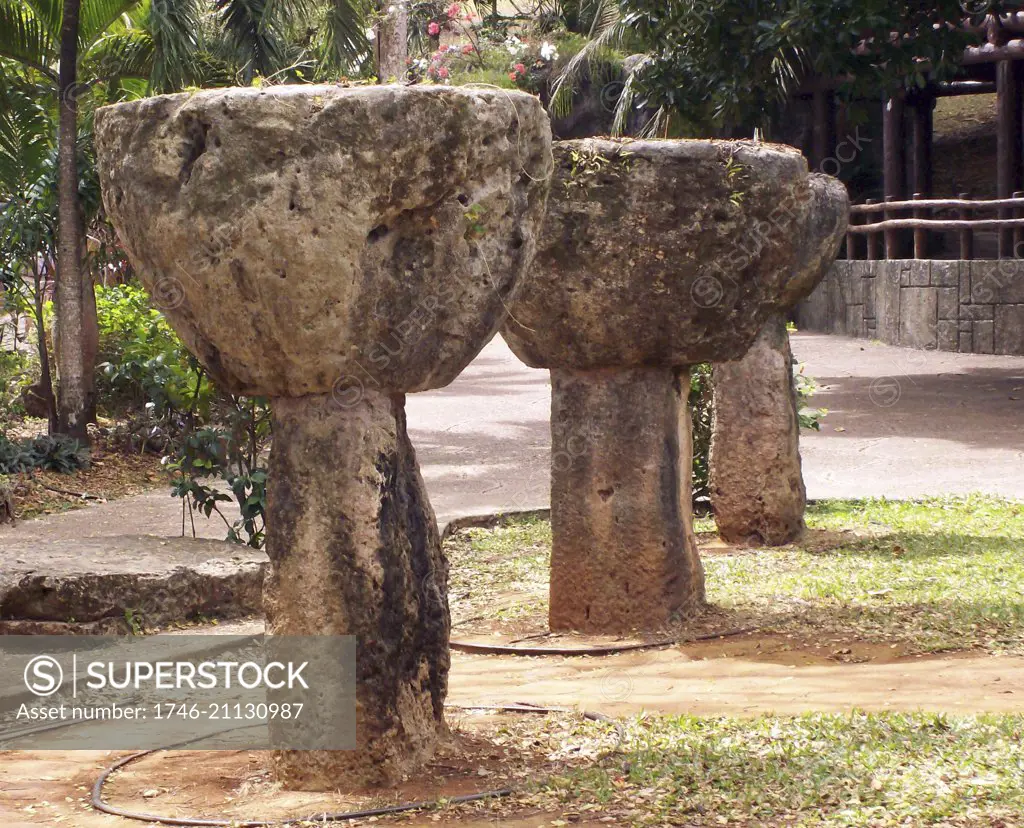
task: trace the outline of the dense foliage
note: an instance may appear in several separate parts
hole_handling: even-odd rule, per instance
[[[636,77],[637,103],[650,109],[672,112],[688,124],[748,138],[756,127],[768,132],[790,96],[806,79],[818,76],[841,80],[840,91],[851,99],[863,95],[875,101],[881,91],[924,86],[928,72],[940,79],[957,69],[965,46],[981,38],[958,25],[967,17],[969,4],[956,0],[754,0],[622,0],[620,25],[640,39],[647,56]],[[985,4],[986,11],[1000,4]]]
[[[97,290],[97,305],[100,328],[99,384],[110,413],[125,418],[124,435],[134,447],[160,451],[174,481],[172,493],[182,499],[183,519],[196,512],[209,517],[216,513],[225,523],[229,539],[260,547],[263,541],[266,471],[262,463],[270,435],[269,408],[264,400],[231,395],[218,390],[197,360],[191,355],[158,310],[151,307],[146,292],[132,284]],[[240,510],[239,520],[227,520],[218,504],[234,501]]]

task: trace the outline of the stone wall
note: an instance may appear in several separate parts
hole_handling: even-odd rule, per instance
[[[1024,355],[1024,260],[949,261],[943,260],[837,261],[816,290],[796,310],[796,322],[800,329],[879,340],[887,344],[965,353]]]

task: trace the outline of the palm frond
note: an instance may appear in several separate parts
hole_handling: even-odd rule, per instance
[[[43,88],[21,76],[7,72],[0,72],[0,201],[6,202],[21,197],[36,186],[47,173],[48,161],[54,149],[55,126],[47,88]]]
[[[106,31],[122,16],[138,3],[138,0],[84,0],[81,6],[79,30],[80,53],[85,54]]]
[[[622,91],[616,103],[611,131],[612,135],[622,135],[626,133],[628,126],[628,119],[631,112],[633,112],[637,92],[636,85],[636,80],[643,68],[650,60],[650,56],[645,56],[633,65],[627,74]]]
[[[153,51],[150,74],[151,88],[155,91],[164,92],[182,88],[194,81],[198,72],[196,57],[199,46],[199,34],[202,23],[202,11],[201,0],[150,0],[144,22],[144,26],[151,40]]]
[[[63,8],[63,0],[23,0],[31,8],[35,15],[44,25],[55,43],[59,42]]]
[[[125,78],[138,78],[149,79],[152,73],[155,56],[155,47],[151,36],[147,31],[140,29],[129,29],[106,35],[99,39],[83,61],[87,76],[101,81],[118,80]]]
[[[274,3],[270,0],[214,0],[217,19],[222,28],[225,41],[242,77],[244,83],[249,84],[256,74],[267,76],[285,65],[286,45],[283,33],[283,21],[273,18]]]
[[[323,22],[323,36],[322,53],[331,63],[339,67],[348,66],[358,61],[369,52],[369,44],[366,32],[369,22],[370,9],[366,3],[361,0],[332,0],[326,11]]]
[[[591,31],[591,39],[578,53],[573,56],[557,74],[551,93],[551,112],[562,118],[571,112],[573,99],[584,67],[591,67],[614,46],[621,43],[628,31],[621,14],[618,4],[612,0],[599,0],[600,4],[596,12]]]
[[[0,56],[9,58],[46,75],[56,81],[56,72],[55,68],[57,49],[57,42],[50,32],[45,21],[36,14],[32,7],[19,0],[0,0]]]
[[[291,25],[303,20],[309,20],[314,16],[317,6],[316,0],[267,0],[265,15],[267,19],[276,21],[280,24]]]

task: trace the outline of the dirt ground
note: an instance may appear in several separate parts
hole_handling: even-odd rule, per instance
[[[854,641],[815,641],[753,634],[677,647],[601,657],[518,657],[453,654],[449,699],[453,740],[417,783],[370,797],[280,793],[266,772],[266,755],[251,751],[156,753],[114,776],[106,791],[107,800],[122,808],[179,816],[234,819],[279,817],[370,807],[515,786],[544,760],[516,741],[499,735],[524,721],[522,714],[479,714],[459,708],[516,703],[599,711],[615,717],[646,711],[674,714],[749,716],[767,713],[924,710],[957,713],[1024,711],[1024,659],[963,653],[919,657],[905,655],[897,648]],[[0,826],[67,825],[84,828],[143,824],[91,811],[86,802],[97,774],[124,753],[101,751],[0,751]],[[525,812],[509,819],[459,819],[459,826],[545,825],[558,815]],[[438,825],[437,813],[404,819],[408,825]],[[561,638],[559,645],[584,646],[591,640]]]

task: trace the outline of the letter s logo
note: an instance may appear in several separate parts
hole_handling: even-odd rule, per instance
[[[24,681],[27,688],[37,696],[49,696],[56,692],[60,687],[63,681],[63,670],[55,658],[43,655],[34,657],[27,663],[24,673]]]

